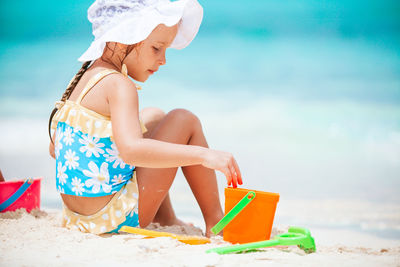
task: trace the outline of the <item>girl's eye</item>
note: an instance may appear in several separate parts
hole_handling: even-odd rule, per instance
[[[153,46],[153,49],[156,51],[158,51],[161,50]]]

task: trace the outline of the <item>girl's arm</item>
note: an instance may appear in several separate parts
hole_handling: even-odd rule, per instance
[[[138,96],[135,86],[129,79],[119,76],[111,82],[107,94],[111,116],[113,136],[121,157],[127,163],[136,166],[152,168],[166,168],[193,165],[202,165],[209,168],[218,170],[224,173],[230,185],[232,182],[235,187],[237,183],[242,184],[240,171],[236,162],[231,153],[213,150],[200,146],[184,145],[165,142],[152,139],[143,138],[139,121]]]
[[[54,158],[55,159],[54,143],[53,142],[54,142],[55,138],[55,131],[52,137],[53,143],[52,141],[51,140],[49,146],[49,150],[50,156]]]

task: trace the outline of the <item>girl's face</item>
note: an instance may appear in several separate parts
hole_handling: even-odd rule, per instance
[[[150,75],[157,71],[161,65],[166,65],[166,50],[170,45],[174,39],[177,33],[178,25],[168,27],[162,24],[158,25],[146,39],[138,44],[127,56],[123,62],[127,67],[128,71],[128,75],[137,81],[142,82],[146,81]]]

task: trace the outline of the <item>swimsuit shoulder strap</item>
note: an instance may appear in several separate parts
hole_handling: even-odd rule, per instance
[[[91,89],[101,80],[105,77],[111,74],[117,73],[121,73],[115,70],[107,69],[98,73],[91,78],[86,85],[79,96],[76,101],[77,105],[78,103],[79,105],[83,98],[89,91]]]

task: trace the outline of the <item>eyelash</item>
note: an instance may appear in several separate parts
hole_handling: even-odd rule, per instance
[[[153,49],[158,52],[160,49],[157,48],[153,46]]]

